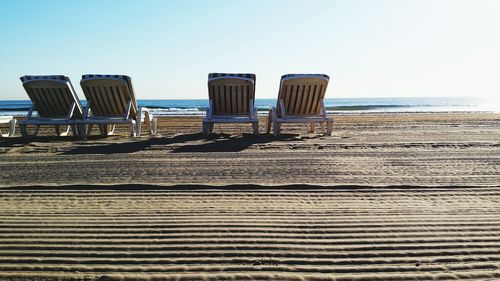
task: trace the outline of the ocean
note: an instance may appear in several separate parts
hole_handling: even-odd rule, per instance
[[[332,114],[339,113],[371,113],[375,112],[379,113],[402,112],[500,112],[500,105],[493,103],[489,103],[477,98],[443,97],[420,97],[416,98],[400,97],[393,97],[389,98],[329,98],[325,99],[325,105],[327,112]],[[205,114],[208,103],[208,99],[185,99],[181,100],[138,100],[139,105],[147,107],[151,109],[152,113],[158,116],[164,116],[201,115]],[[28,100],[0,100],[0,115],[25,116],[29,110],[31,102]],[[269,108],[276,105],[276,99],[256,99],[256,106],[260,114],[266,114]],[[81,101],[85,106],[85,100]]]

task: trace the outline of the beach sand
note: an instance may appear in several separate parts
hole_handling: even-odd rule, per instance
[[[41,137],[30,140],[18,138],[0,140],[0,280],[334,280],[500,280],[500,114],[475,113],[353,114],[335,115],[334,135],[330,137],[307,133],[304,125],[287,125],[279,139],[265,134],[252,136],[250,125],[216,125],[215,135],[206,141],[202,136],[200,117],[177,117],[159,118],[159,137],[127,138],[125,128],[117,128],[120,135],[107,138],[92,137],[85,141],[53,137],[51,130],[43,130]]]

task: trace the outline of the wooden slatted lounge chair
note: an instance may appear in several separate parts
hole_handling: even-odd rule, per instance
[[[7,132],[8,133],[2,133],[1,129],[0,132],[0,138],[3,137],[10,137],[14,136],[15,128],[16,123],[17,123],[16,119],[12,116],[0,116],[0,124],[9,124],[9,128]]]
[[[332,130],[333,119],[327,117],[323,101],[329,80],[329,76],[322,74],[288,74],[281,77],[277,106],[272,108],[269,112],[268,120],[266,130],[269,134],[272,125],[274,135],[276,136],[280,134],[282,123],[309,123],[309,132],[314,133],[315,129],[315,123],[320,123],[323,133],[325,133],[325,122],[327,125],[326,134],[331,136]]]
[[[214,123],[252,123],[253,127],[253,133],[257,134],[259,129],[258,125],[257,110],[254,106],[255,96],[255,86],[256,76],[252,74],[220,73],[210,73],[208,77],[209,106],[207,110],[207,114],[203,121],[203,134],[206,136],[213,132]]]
[[[66,136],[71,128],[74,136],[78,135],[75,126],[75,120],[82,117],[82,107],[79,99],[68,77],[61,75],[52,75],[50,76],[24,76],[20,78],[23,83],[23,86],[32,102],[31,106],[26,119],[19,122],[20,130],[23,137],[31,137],[36,136],[41,125],[54,125],[57,136]],[[28,132],[27,125],[34,125],[35,129],[33,133]],[[61,131],[59,126],[66,126],[66,129]],[[37,116],[32,116],[35,110],[38,112]]]
[[[138,106],[130,77],[123,75],[108,75],[88,74],[82,76],[81,86],[87,101],[87,106],[83,114],[83,120],[79,122],[78,129],[82,138],[91,134],[93,125],[98,125],[102,136],[112,135],[116,124],[129,124],[131,136],[136,137],[140,136],[141,132],[141,125],[144,121],[148,127],[150,134],[155,135],[156,133],[157,121],[147,108]]]

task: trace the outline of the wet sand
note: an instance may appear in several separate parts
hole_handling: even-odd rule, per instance
[[[121,135],[108,138],[93,137],[86,141],[52,137],[50,130],[43,130],[41,137],[29,141],[18,138],[0,140],[0,254],[0,280],[458,280],[500,280],[500,114],[382,114],[336,115],[333,137],[305,133],[305,126],[285,126],[283,136],[277,138],[267,135],[252,136],[250,125],[216,127],[216,134],[207,141],[202,137],[200,119],[196,117],[161,118],[158,137],[128,138],[123,127],[118,129]]]

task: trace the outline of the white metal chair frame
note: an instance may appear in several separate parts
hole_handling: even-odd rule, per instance
[[[269,112],[266,127],[266,132],[269,133],[272,127],[274,136],[278,136],[281,131],[281,123],[309,123],[308,133],[315,133],[316,123],[320,124],[323,134],[332,135],[333,119],[327,116],[323,100],[324,95],[319,104],[320,107],[319,114],[313,114],[309,115],[305,114],[296,115],[287,113],[284,99],[281,97],[281,93],[284,81],[294,79],[315,78],[319,78],[327,81],[328,84],[329,79],[326,75],[304,74],[300,74],[289,77],[283,78],[281,79],[279,97],[278,103],[280,116],[278,116],[278,111],[276,107],[272,107]]]
[[[33,90],[32,86],[26,86],[26,84],[35,82],[44,84],[46,89],[52,89],[55,93],[55,89],[65,88],[68,92],[71,103],[70,103],[66,113],[60,114],[57,116],[40,116],[40,111],[36,118],[33,113],[37,110],[37,106],[47,106],[45,105],[37,105],[37,102],[32,99],[29,111],[25,120],[19,121],[19,126],[22,136],[27,138],[34,137],[38,134],[39,129],[41,125],[53,125],[55,128],[55,132],[57,136],[67,136],[70,130],[72,130],[74,136],[78,136],[75,117],[76,114],[81,115],[81,105],[79,104],[79,100],[70,81],[66,76],[59,75],[48,76],[24,76],[20,78],[29,96],[31,94],[27,89]],[[28,125],[32,125],[35,127],[33,132],[28,132]],[[61,131],[61,126],[65,126],[67,127]],[[54,86],[57,85],[61,86],[64,85],[63,87]]]
[[[23,137],[32,137],[36,136],[41,125],[55,125],[55,131],[57,136],[67,136],[70,130],[71,129],[76,136],[78,133],[75,127],[76,125],[76,120],[72,119],[77,104],[73,101],[68,112],[66,118],[49,118],[37,117],[36,119],[32,119],[33,115],[33,112],[36,108],[36,103],[32,102],[31,106],[26,119],[19,122],[20,130]],[[35,131],[32,133],[28,133],[27,125],[35,125]],[[67,126],[65,130],[63,131],[60,130],[60,126]]]
[[[130,136],[135,137],[141,136],[142,122],[145,122],[149,129],[149,133],[152,135],[156,135],[157,129],[157,120],[146,107],[138,107],[136,103],[134,107],[135,98],[133,92],[132,86],[127,83],[127,87],[129,92],[129,100],[122,115],[108,116],[110,115],[102,116],[97,116],[92,114],[92,104],[91,100],[87,99],[87,105],[84,110],[82,116],[82,120],[77,121],[79,134],[81,138],[85,138],[87,135],[91,135],[92,131],[94,125],[98,125],[100,130],[101,136],[109,136],[113,134],[115,129],[116,124],[129,124]],[[87,80],[101,79],[118,81],[120,83],[125,82],[120,78],[109,77],[103,76],[104,77],[88,78],[82,79],[81,84],[82,88],[84,88],[82,83]],[[131,117],[132,108],[137,108],[135,118]]]
[[[253,134],[258,134],[259,130],[258,118],[257,113],[257,109],[254,105],[254,99],[249,99],[248,110],[249,114],[241,115],[217,115],[213,113],[214,103],[213,99],[209,96],[209,106],[206,113],[206,116],[203,120],[203,133],[206,138],[209,135],[213,132],[215,123],[252,123]],[[244,80],[254,83],[252,79],[242,77],[228,76],[222,76],[209,79],[209,83],[212,81],[220,79],[228,79],[228,78]]]
[[[316,123],[320,124],[323,134],[332,135],[333,119],[327,116],[323,100],[321,103],[321,115],[289,115],[286,113],[286,109],[284,105],[284,100],[280,99],[279,104],[280,108],[281,118],[278,117],[277,111],[276,107],[272,107],[268,117],[268,121],[266,130],[269,134],[270,130],[271,124],[272,121],[273,135],[278,136],[281,131],[281,123],[310,123],[308,133],[315,133]],[[325,132],[324,122],[327,124]]]
[[[0,116],[0,123],[5,124],[9,123],[9,128],[7,132],[8,133],[2,133],[1,129],[0,131],[0,138],[3,137],[10,137],[14,136],[15,131],[15,127],[17,123],[17,120],[11,116]]]
[[[136,121],[135,119],[130,118],[130,114],[132,106],[132,101],[127,102],[126,113],[122,116],[111,117],[107,116],[95,116],[91,115],[90,100],[88,103],[83,112],[83,118],[81,121],[77,121],[79,134],[83,138],[87,135],[91,135],[93,125],[98,125],[102,136],[109,136],[113,134],[115,129],[115,124],[129,124],[130,136],[135,137],[139,137],[141,133],[142,125],[143,120],[149,128],[149,134],[155,135],[157,130],[157,119],[153,117],[149,110],[144,107],[138,107],[137,113],[138,119],[140,115],[140,120]]]

